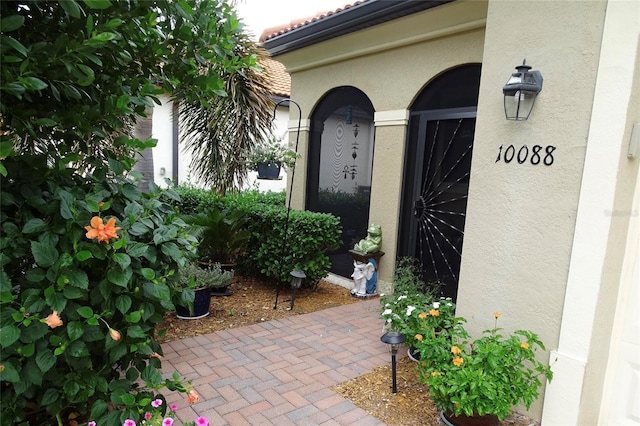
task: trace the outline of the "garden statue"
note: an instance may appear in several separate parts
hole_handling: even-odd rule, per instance
[[[369,259],[368,263],[358,262],[360,261],[354,261],[354,271],[351,276],[354,278],[354,287],[351,291],[351,295],[358,297],[364,297],[375,294],[377,281],[376,261],[373,259]]]
[[[371,224],[367,231],[367,237],[361,240],[354,246],[354,250],[363,253],[374,253],[379,251],[381,247],[382,236],[381,235],[381,225]]]

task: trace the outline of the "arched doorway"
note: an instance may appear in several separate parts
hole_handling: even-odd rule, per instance
[[[329,92],[318,104],[311,117],[307,186],[306,209],[312,211],[330,213],[340,218],[342,229],[342,246],[329,254],[332,264],[331,272],[348,278],[353,271],[352,260],[348,252],[356,242],[365,237],[368,224],[374,144],[373,105],[363,92],[353,87],[339,87]]]
[[[398,256],[413,257],[421,261],[424,279],[431,282],[436,281],[441,283],[443,296],[456,299],[460,267],[469,181],[481,68],[481,64],[468,64],[446,71],[426,86],[417,98],[411,109],[408,127],[404,169],[400,231],[398,242]]]

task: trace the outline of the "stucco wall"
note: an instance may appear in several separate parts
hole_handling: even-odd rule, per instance
[[[593,1],[550,2],[494,1],[490,3],[488,12],[481,82],[458,297],[458,314],[468,318],[470,331],[475,335],[493,326],[493,311],[503,312],[498,325],[508,330],[530,329],[537,333],[550,350],[557,346],[571,252],[599,55],[599,48],[606,3]],[[544,84],[529,120],[521,122],[507,121],[504,116],[502,89],[514,67],[524,60],[543,75]],[[531,154],[523,164],[504,161],[504,152],[512,144],[516,153],[526,144],[530,151],[534,145],[541,145],[541,161],[536,165],[531,163]],[[540,418],[542,402],[540,397],[530,412],[533,417]],[[547,354],[540,354],[540,359],[547,360]],[[503,154],[498,161],[501,145]]]
[[[483,27],[487,4],[482,1],[454,3],[379,26],[276,57],[283,63],[292,76],[292,98],[300,104],[305,118],[310,118],[317,103],[331,89],[342,86],[355,86],[369,97],[377,114],[391,111],[395,113],[409,109],[414,99],[429,81],[447,69],[461,64],[481,62],[484,36]],[[382,250],[386,253],[380,263],[380,281],[390,281],[395,263],[405,137],[405,123],[376,127],[370,214],[370,222],[380,224],[383,232]],[[296,187],[304,188],[305,174],[300,167],[296,172]],[[304,208],[304,200],[294,192],[294,208]],[[305,136],[301,141],[300,151],[304,154],[308,149]]]

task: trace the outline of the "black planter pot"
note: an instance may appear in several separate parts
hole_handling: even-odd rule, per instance
[[[258,179],[276,180],[279,179],[280,171],[280,164],[273,166],[263,163],[257,164]]]
[[[482,415],[484,416],[477,415],[471,416],[467,416],[463,414],[457,416],[452,413],[447,413],[441,410],[440,416],[444,423],[448,426],[498,426],[500,422],[499,421],[497,416],[493,415]]]
[[[421,354],[419,350],[415,347],[411,346],[413,347],[409,347],[407,351],[408,357],[413,361],[417,362],[420,360]]]
[[[211,296],[229,296],[233,294],[233,291],[229,290],[229,286],[224,286],[226,287],[215,288],[211,288]]]
[[[209,315],[209,311],[211,296],[211,292],[209,288],[201,289],[195,290],[195,293],[193,307],[193,312],[189,311],[188,307],[176,306],[176,314],[179,319],[197,319],[205,317]]]

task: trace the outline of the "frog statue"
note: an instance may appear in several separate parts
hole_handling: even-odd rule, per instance
[[[371,224],[367,231],[367,237],[361,240],[354,246],[354,250],[365,254],[374,253],[380,251],[382,239],[381,232],[381,225]]]

